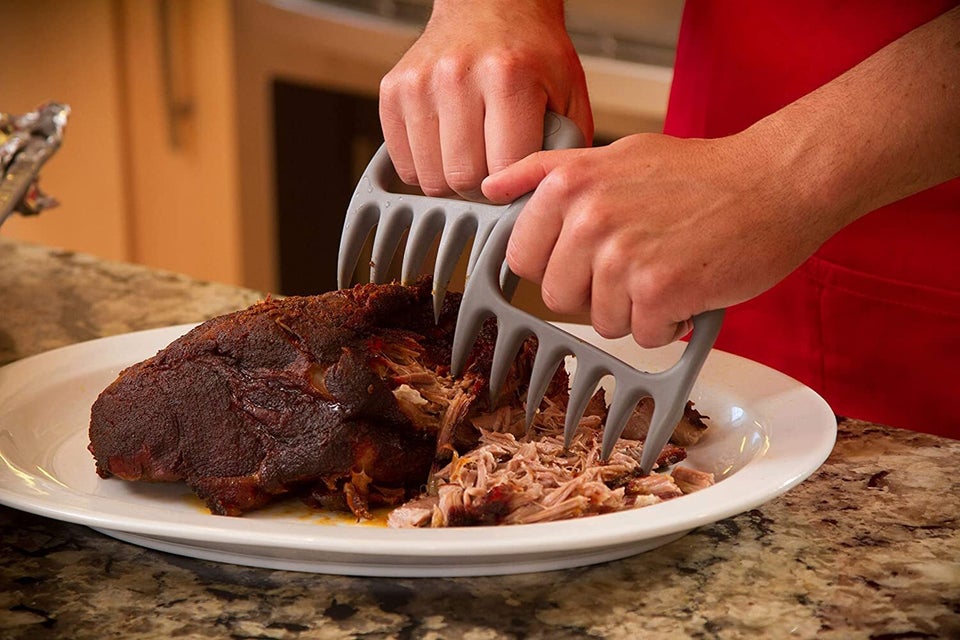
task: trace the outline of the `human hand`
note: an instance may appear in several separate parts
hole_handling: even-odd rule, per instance
[[[546,306],[560,314],[590,311],[592,325],[604,337],[615,338],[630,334],[641,347],[663,346],[690,331],[692,315],[747,300],[771,287],[806,259],[837,228],[832,220],[814,214],[759,145],[746,134],[718,140],[684,140],[656,134],[637,134],[600,148],[538,152],[483,181],[483,193],[494,202],[510,202],[523,193],[536,189],[515,225],[507,251],[508,266],[520,277],[540,284]]]
[[[568,116],[578,125],[588,141],[592,139],[593,125],[583,70],[564,26],[562,1],[516,2],[512,0],[488,0],[480,2],[450,4],[438,0],[424,33],[382,81],[380,88],[380,116],[386,144],[399,177],[407,184],[418,185],[429,196],[448,196],[455,193],[470,199],[481,199],[481,179],[542,148],[544,114],[547,109]]]

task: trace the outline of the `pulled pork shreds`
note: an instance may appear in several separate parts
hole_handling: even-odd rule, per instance
[[[620,438],[608,462],[600,461],[600,417],[587,415],[581,422],[570,447],[563,447],[563,408],[546,401],[547,409],[539,413],[530,434],[524,434],[524,419],[521,413],[508,407],[476,419],[474,423],[481,433],[479,446],[454,459],[433,475],[431,486],[436,488],[435,495],[422,496],[392,511],[388,517],[388,526],[398,528],[525,524],[581,517],[642,507],[672,499],[714,484],[713,475],[684,467],[675,467],[672,472],[641,475],[639,465],[643,442]],[[685,458],[685,450],[669,444],[658,460],[658,468],[664,468]]]

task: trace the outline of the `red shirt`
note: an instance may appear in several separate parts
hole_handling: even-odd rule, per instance
[[[716,347],[767,364],[796,378],[822,394],[837,414],[956,438],[960,437],[960,178],[870,213],[828,240],[816,254],[772,290],[729,310]],[[843,73],[887,44],[956,5],[957,1],[923,1],[875,0],[856,2],[813,0],[719,2],[706,0],[688,0],[683,17],[665,132],[676,136],[709,138],[734,134]]]

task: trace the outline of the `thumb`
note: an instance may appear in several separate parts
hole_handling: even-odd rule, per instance
[[[507,167],[488,176],[481,184],[481,188],[485,197],[495,204],[506,204],[535,189],[546,176],[554,169],[583,153],[587,149],[569,149],[567,150],[541,151],[534,153]]]

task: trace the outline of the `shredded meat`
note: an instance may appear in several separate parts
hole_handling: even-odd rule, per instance
[[[481,428],[480,446],[461,456],[457,456],[434,477],[437,488],[435,496],[423,496],[391,512],[387,525],[399,528],[526,524],[594,515],[646,506],[674,498],[713,484],[713,475],[678,466],[670,473],[640,474],[639,464],[643,443],[636,440],[620,439],[608,461],[600,461],[600,420],[596,413],[583,417],[570,448],[564,448],[562,432],[563,411],[547,398],[545,408],[538,416],[532,432],[518,437],[513,434],[523,431],[522,415],[510,417],[507,408],[473,419]],[[686,451],[675,445],[667,445],[657,461],[658,470],[683,460]]]

